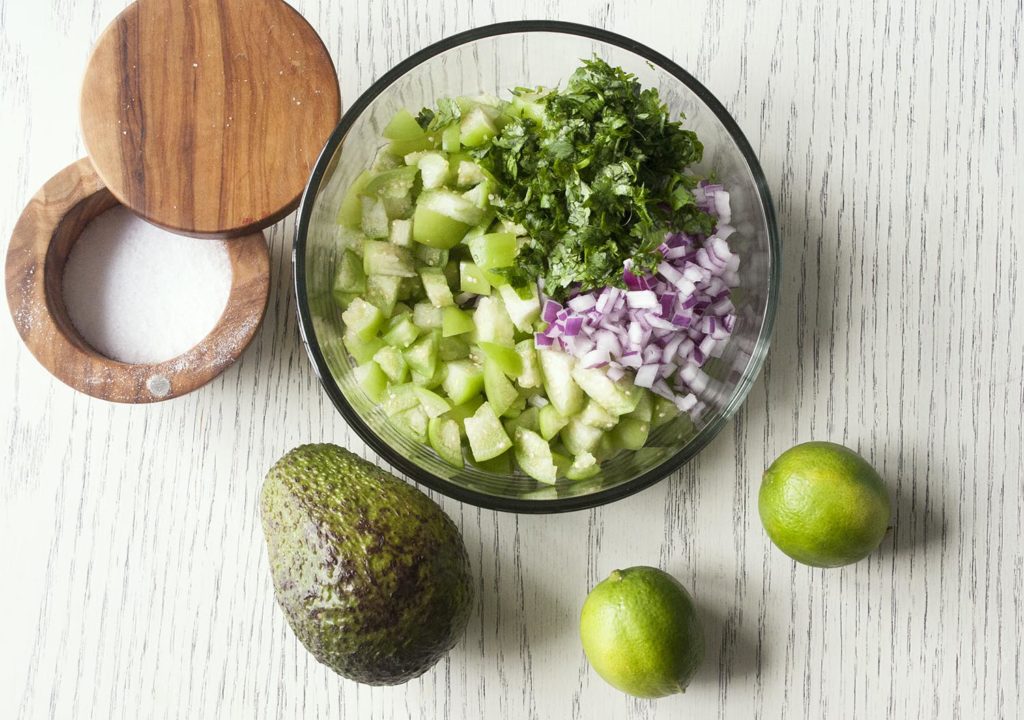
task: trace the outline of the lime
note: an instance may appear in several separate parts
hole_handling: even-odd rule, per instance
[[[653,567],[639,566],[613,572],[593,589],[584,603],[581,615],[580,632],[583,648],[589,662],[602,678],[617,689],[638,697],[656,698],[684,691],[704,657],[704,634],[690,594],[675,578]]]
[[[768,535],[775,545],[790,557],[804,564],[820,567],[835,567],[859,561],[877,548],[887,529],[891,513],[889,496],[879,475],[863,458],[851,449],[830,442],[808,442],[796,446],[780,455],[765,472],[759,494],[759,514]]]

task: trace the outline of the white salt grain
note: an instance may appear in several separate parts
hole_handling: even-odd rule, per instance
[[[230,290],[232,274],[227,249],[221,241],[196,239],[176,235],[151,225],[120,205],[99,216],[89,223],[73,247],[66,263],[63,280],[63,295],[71,321],[82,336],[92,347],[109,358],[128,363],[157,363],[179,356],[201,341],[213,328],[224,311]]]

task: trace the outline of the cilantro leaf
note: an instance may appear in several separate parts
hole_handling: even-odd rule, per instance
[[[704,148],[694,132],[683,129],[680,122],[671,119],[655,88],[642,89],[637,77],[596,57],[582,62],[561,91],[516,89],[516,95],[535,94],[545,103],[543,123],[527,118],[512,118],[491,142],[473,153],[499,182],[492,203],[503,218],[524,226],[531,237],[519,249],[515,267],[500,271],[517,287],[541,276],[547,294],[560,298],[575,288],[586,290],[612,285],[621,287],[623,263],[629,258],[639,270],[653,270],[660,258],[657,248],[667,230],[707,235],[712,232],[715,220],[696,205],[692,192],[698,180],[685,169],[701,160]],[[421,119],[429,129],[446,125],[452,109],[442,101],[435,116]]]

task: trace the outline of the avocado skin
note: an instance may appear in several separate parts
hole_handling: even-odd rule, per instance
[[[330,444],[300,446],[285,455],[269,470],[261,492],[261,514],[277,600],[296,636],[317,659],[343,677],[370,685],[394,685],[416,678],[436,663],[461,637],[468,622],[473,595],[467,552],[458,529],[436,503],[412,486],[346,450]]]

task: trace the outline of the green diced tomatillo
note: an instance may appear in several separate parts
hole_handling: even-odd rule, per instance
[[[626,415],[626,417],[650,423],[652,419],[654,403],[654,394],[648,390],[643,390],[639,400],[635,409]]]
[[[469,343],[460,336],[455,336],[451,337],[442,337],[439,349],[439,357],[444,362],[449,362],[455,360],[461,360],[469,357],[471,349]]]
[[[417,175],[420,171],[417,166],[403,166],[384,171],[372,177],[363,189],[363,194],[382,198],[387,197],[397,198],[410,195]]]
[[[448,373],[442,385],[451,402],[457,406],[466,403],[479,394],[484,389],[484,381],[483,372],[480,366],[468,360],[455,360],[448,363]]]
[[[496,457],[485,461],[478,461],[470,457],[470,464],[482,471],[501,476],[506,476],[511,474],[513,470],[513,460],[511,452],[506,451]]]
[[[382,133],[383,137],[389,140],[404,141],[415,140],[421,138],[426,134],[425,130],[421,127],[414,116],[408,110],[403,108],[396,113],[385,127]]]
[[[544,99],[548,93],[544,92],[517,92],[510,103],[512,111],[520,117],[529,119],[539,124],[543,124],[545,117],[545,104]]]
[[[362,209],[361,224],[362,232],[369,238],[386,238],[389,233],[389,219],[386,207],[380,199],[365,196],[361,199]]]
[[[387,146],[387,152],[392,155],[399,157],[403,157],[411,153],[432,150],[438,148],[438,139],[436,135],[432,134],[426,134],[422,137],[408,140],[393,140]]]
[[[624,379],[618,382],[612,381],[604,371],[596,368],[588,369],[577,366],[572,370],[572,378],[587,395],[598,403],[610,413],[617,416],[632,412],[639,404],[643,389],[637,387]]]
[[[427,330],[440,329],[442,325],[443,312],[441,308],[435,306],[431,303],[427,302],[422,302],[416,304],[413,308],[413,322],[422,330]]]
[[[415,442],[422,443],[426,443],[428,439],[428,428],[429,420],[424,410],[420,407],[414,407],[397,414],[391,418],[392,425],[401,433]]]
[[[539,364],[535,347],[535,342],[532,337],[516,343],[515,348],[520,357],[522,364],[522,370],[515,382],[523,389],[539,388],[542,383]]]
[[[398,298],[408,302],[415,303],[425,299],[425,292],[418,274],[414,276],[401,278],[401,282],[398,294]]]
[[[583,409],[585,397],[583,392],[573,379],[572,372],[575,365],[575,359],[570,355],[554,349],[545,349],[537,351],[545,391],[550,402],[560,414],[566,417],[571,417]]]
[[[409,368],[407,363],[400,350],[389,345],[385,345],[374,354],[373,359],[393,384],[400,384],[408,381]]]
[[[459,468],[464,467],[464,462],[461,444],[461,433],[459,424],[450,418],[442,417],[435,417],[430,420],[428,426],[428,437],[430,445],[441,459]]]
[[[481,462],[495,458],[505,452],[512,447],[512,443],[505,431],[494,410],[489,403],[485,402],[478,409],[475,414],[464,421],[464,427],[473,457],[476,461]]]
[[[394,385],[389,387],[381,404],[381,408],[386,416],[392,417],[399,413],[418,406],[419,402],[415,386],[410,383],[406,384]]]
[[[440,269],[447,263],[449,252],[448,250],[430,247],[425,245],[416,244],[413,248],[414,257],[419,261],[428,266]]]
[[[445,264],[443,270],[447,283],[453,292],[460,292],[460,286],[459,264],[458,260],[450,259]]]
[[[486,210],[490,208],[493,188],[493,184],[490,180],[485,180],[462,194],[463,198],[482,210]]]
[[[520,427],[536,432],[539,430],[538,417],[538,408],[530,407],[525,409],[515,417],[504,420],[503,424],[509,436],[514,438],[516,429]]]
[[[450,404],[442,397],[428,389],[417,385],[416,390],[417,395],[424,410],[429,418],[435,418],[448,412],[452,409]]]
[[[532,284],[522,288],[514,288],[510,285],[504,284],[497,289],[505,305],[507,311],[518,331],[532,335],[533,324],[540,316],[541,305],[536,285]]]
[[[418,158],[417,165],[422,176],[423,190],[431,190],[443,187],[447,182],[449,175],[449,165],[448,158],[440,152],[425,152]]]
[[[485,392],[488,401],[497,415],[504,415],[519,399],[519,395],[514,385],[509,380],[498,364],[489,358],[484,361],[484,384]]]
[[[360,298],[356,298],[342,315],[342,319],[346,326],[347,331],[352,333],[361,340],[366,341],[372,340],[384,322],[385,316],[380,309]]]
[[[417,372],[411,372],[411,378],[413,383],[418,386],[431,390],[441,386],[447,374],[447,368],[445,364],[439,362],[433,375],[429,376],[423,375]]]
[[[460,141],[464,147],[479,147],[495,136],[498,130],[490,116],[481,107],[475,107],[463,116],[461,123]]]
[[[480,268],[475,263],[463,261],[459,263],[460,279],[460,288],[462,292],[467,292],[479,295],[490,295],[491,289],[491,285]]]
[[[493,361],[504,373],[510,377],[515,378],[519,377],[523,371],[523,362],[522,358],[518,353],[515,348],[486,341],[480,341],[479,346],[486,356],[488,360]]]
[[[473,314],[476,327],[475,338],[478,342],[483,341],[492,342],[509,346],[513,345],[515,328],[500,299],[495,297],[481,297]]]
[[[342,252],[332,288],[334,294],[357,293],[365,292],[366,286],[366,275],[363,269],[363,261],[358,255],[350,250],[346,250]]]
[[[442,131],[441,138],[442,149],[447,152],[452,153],[461,151],[461,127],[456,123],[449,126]]]
[[[453,306],[444,307],[442,311],[442,337],[447,338],[471,332],[475,328],[472,316],[460,308]]]
[[[600,464],[595,456],[587,451],[579,454],[573,459],[572,463],[565,473],[566,477],[571,480],[577,481],[589,479],[596,476],[600,473]]]
[[[463,423],[466,418],[472,416],[484,401],[484,398],[478,394],[472,397],[469,401],[455,406],[444,416],[457,422],[462,433]]]
[[[602,406],[595,401],[591,399],[587,403],[583,410],[578,417],[581,422],[603,430],[609,430],[616,426],[617,421],[617,417],[611,414]]]
[[[389,240],[391,243],[401,247],[408,247],[412,246],[412,221],[408,219],[396,219],[391,221],[389,236]]]
[[[569,419],[559,413],[553,404],[549,404],[539,409],[538,417],[539,431],[542,437],[546,440],[550,441],[554,439],[568,423]]]
[[[541,482],[552,484],[556,483],[557,471],[548,442],[535,432],[523,427],[518,427],[515,433],[515,458],[520,468],[528,475]]]
[[[456,183],[462,187],[469,187],[477,185],[483,182],[486,178],[485,172],[481,166],[477,163],[469,160],[459,160],[457,167],[457,176]]]
[[[671,401],[665,398],[656,395],[653,399],[653,406],[650,419],[653,430],[666,424],[678,416],[680,412],[677,406]]]
[[[440,339],[440,332],[429,332],[420,338],[404,351],[404,357],[410,369],[422,376],[431,377],[436,373],[438,357],[438,347]]]
[[[489,233],[474,238],[467,242],[474,261],[481,269],[487,271],[512,266],[515,261],[517,246],[516,237],[510,233]],[[491,272],[487,276],[492,285],[506,282],[501,276]]]
[[[577,455],[584,452],[590,452],[594,450],[604,435],[604,431],[581,422],[577,418],[572,418],[561,432],[560,436],[566,447],[572,454]]]
[[[386,241],[368,241],[364,244],[363,261],[363,270],[368,275],[381,275],[401,277],[415,277],[416,273],[412,255],[409,250]]]
[[[343,336],[342,340],[346,350],[355,360],[357,363],[362,364],[371,360],[376,352],[385,345],[383,340],[379,338],[374,338],[368,341],[363,340],[347,329]]]
[[[403,349],[409,346],[416,340],[419,335],[420,329],[414,324],[410,314],[401,314],[393,317],[388,322],[382,334],[383,339],[390,345],[397,348]]]
[[[395,276],[377,275],[369,275],[366,281],[365,299],[380,309],[386,316],[395,313],[399,291],[403,278]]]
[[[615,447],[630,450],[638,450],[646,445],[650,430],[650,423],[629,417],[623,417],[612,431],[612,439]]]
[[[481,221],[484,213],[471,202],[457,193],[445,189],[425,190],[417,199],[413,222],[413,239],[422,244],[443,249],[454,247],[461,241],[471,227]]]
[[[470,226],[418,203],[414,212],[413,221],[413,239],[417,242],[428,246],[447,249],[457,245],[462,239]]]
[[[337,218],[338,223],[348,228],[360,228],[362,221],[362,201],[361,194],[372,177],[370,171],[363,171],[353,182],[346,191],[340,206]]]
[[[414,209],[414,205],[411,194],[398,197],[385,196],[381,198],[385,209],[385,213],[392,222],[397,219],[411,219]]]
[[[357,383],[371,401],[378,403],[384,398],[388,383],[388,378],[377,363],[371,360],[354,368],[353,375]]]
[[[426,267],[419,270],[422,283],[428,299],[433,306],[441,308],[454,305],[454,299],[444,274],[440,268]]]

